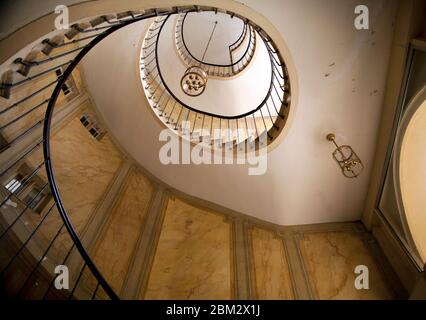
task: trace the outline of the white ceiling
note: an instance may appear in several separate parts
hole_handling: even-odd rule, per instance
[[[243,32],[244,26],[243,21],[237,18],[232,18],[228,15],[220,12],[216,14],[212,12],[202,12],[198,13],[188,13],[184,23],[183,34],[188,49],[197,59],[202,60],[203,55],[207,46],[208,39],[212,36],[203,61],[208,63],[225,65],[231,63],[229,55],[229,45],[235,42]],[[214,31],[212,35],[215,21],[217,23]]]
[[[297,72],[299,94],[295,119],[286,138],[268,154],[268,168],[265,175],[249,177],[246,165],[212,165],[208,166],[180,165],[163,166],[159,161],[158,154],[162,144],[157,140],[163,125],[155,120],[141,89],[137,67],[139,58],[138,45],[144,30],[136,24],[113,34],[97,46],[84,61],[84,67],[90,91],[112,134],[127,151],[148,170],[167,183],[187,193],[265,220],[284,225],[358,220],[362,212],[372,165],[383,97],[392,32],[396,9],[396,1],[367,0],[363,2],[370,9],[370,30],[357,31],[354,27],[354,8],[360,2],[355,0],[268,0],[264,1],[246,0],[245,5],[256,10],[269,19],[280,33],[287,45]],[[366,169],[359,179],[353,180],[344,178],[330,156],[334,147],[324,139],[327,132],[336,132],[338,143],[351,145],[362,159]]]
[[[41,1],[15,0],[0,0],[0,40],[24,25],[31,22],[39,17],[47,14],[53,12],[58,5],[65,5],[70,6],[85,0],[45,0]]]

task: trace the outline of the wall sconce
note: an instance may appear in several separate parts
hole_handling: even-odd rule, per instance
[[[359,176],[362,172],[364,168],[362,161],[354,151],[351,146],[345,145],[339,146],[335,141],[335,134],[331,133],[327,135],[327,140],[333,142],[336,148],[332,155],[340,167],[344,176],[348,178],[355,178]]]

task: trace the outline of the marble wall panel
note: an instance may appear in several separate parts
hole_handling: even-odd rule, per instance
[[[54,132],[51,138],[51,145],[52,165],[61,197],[65,207],[77,232],[81,232],[91,215],[102,198],[123,161],[123,157],[121,153],[114,145],[107,134],[101,141],[96,140],[79,121],[79,113],[71,119]],[[40,235],[50,240],[62,222],[55,208],[40,230]],[[26,158],[26,163],[33,169],[44,160],[41,152],[37,152]],[[70,239],[65,230],[63,235],[57,240],[55,247],[65,249],[70,246]],[[36,224],[41,216],[28,214],[27,218]],[[47,182],[47,177],[43,168],[38,175]],[[81,108],[91,107],[88,103]]]
[[[269,230],[258,228],[252,228],[250,231],[250,237],[252,249],[253,260],[252,277],[254,280],[255,294],[254,298],[259,299],[264,299],[285,300],[294,299],[292,281],[290,274],[287,256],[283,240],[277,236],[273,230]]]
[[[50,73],[28,83],[17,87],[12,92],[10,99],[0,99],[0,110],[8,109],[0,118],[0,127],[4,126],[13,121],[22,115],[27,113],[27,115],[14,122],[3,129],[1,133],[6,140],[10,141],[27,129],[28,129],[38,121],[44,118],[47,106],[47,103],[43,103],[50,97],[56,84],[54,84],[47,89],[9,109],[9,107],[52,82],[57,78],[55,73]],[[76,84],[77,90],[67,96],[61,91],[57,99],[55,106],[55,112],[62,107],[71,99],[67,97],[75,97],[82,88],[80,73],[77,68],[72,75],[72,80]]]
[[[394,298],[394,294],[388,285],[385,277],[380,266],[374,257],[367,244],[362,237],[362,233],[349,231],[336,231],[334,232],[320,232],[304,233],[300,243],[303,258],[309,274],[309,280],[313,291],[316,298],[325,300],[334,299],[362,299],[390,299]],[[357,274],[354,273],[355,267],[359,265],[364,265],[368,267],[369,271],[369,290],[357,290],[354,285]]]
[[[105,233],[101,236],[94,254],[94,260],[97,266],[110,285],[116,292],[120,292],[122,286],[124,282],[129,265],[148,210],[153,193],[154,188],[152,182],[145,177],[139,170],[132,170],[127,179],[126,185],[112,213],[111,218],[105,228]]]
[[[178,199],[169,199],[167,206],[164,221],[146,291],[144,299],[231,299],[233,295],[232,290],[232,284],[231,237],[231,224],[224,220],[224,216],[207,211],[188,204]]]

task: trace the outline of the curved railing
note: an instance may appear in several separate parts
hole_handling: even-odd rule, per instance
[[[66,32],[57,31],[34,47],[29,54],[16,58],[1,76],[0,97],[13,101],[0,110],[0,137],[8,142],[1,144],[1,151],[13,150],[11,157],[3,161],[0,176],[2,180],[26,160],[42,159],[21,179],[19,188],[5,190],[1,189],[0,241],[8,241],[14,245],[7,248],[9,253],[2,252],[0,267],[0,279],[2,288],[7,287],[13,282],[14,286],[8,293],[8,297],[25,298],[27,292],[37,292],[44,299],[51,297],[65,299],[97,299],[102,298],[119,299],[117,295],[97,268],[81,240],[62,201],[51,162],[50,141],[55,109],[61,92],[67,84],[70,76],[83,57],[98,43],[114,32],[132,23],[155,17],[167,17],[157,19],[156,24],[164,22],[170,15],[201,10],[195,6],[168,9],[152,9],[141,12],[131,11],[97,17],[74,25]],[[193,108],[174,101],[174,111],[169,112],[168,106],[157,96],[162,82],[153,90],[155,77],[152,69],[148,68],[149,63],[144,62],[146,90],[150,91],[149,98],[156,102],[156,106],[162,116],[175,125],[179,125],[179,120],[191,116],[205,123],[209,117],[219,119],[220,124],[227,122],[229,128],[232,122],[237,126],[251,117],[256,128],[262,121],[271,139],[279,132],[284,125],[289,107],[289,97],[290,91],[285,66],[273,43],[259,27],[250,23],[267,46],[273,71],[271,78],[271,86],[263,104],[245,115],[228,117],[199,112]],[[62,293],[52,293],[55,280],[54,265],[65,265],[74,259],[75,275],[71,280],[70,288]],[[22,218],[33,210],[33,205],[40,194],[52,198],[50,204],[40,215],[30,228],[23,223]],[[38,234],[55,213],[61,222],[51,237],[45,240],[43,250],[30,244],[38,238]],[[42,173],[44,167],[47,181],[31,199],[23,199],[21,192],[38,174]],[[50,81],[42,86],[30,91],[24,96],[18,98],[14,96],[16,89],[48,75]],[[26,275],[18,277],[14,267],[30,250],[32,258],[25,262]],[[152,28],[145,40],[143,52],[147,53],[148,48],[156,47],[154,38],[159,37],[154,33],[162,27],[156,30]],[[67,236],[70,244],[67,248],[55,249],[59,239]],[[272,103],[279,100],[279,105],[273,107],[276,111],[273,116],[265,106],[268,102]],[[272,124],[267,127],[263,112],[268,112]],[[216,11],[215,7],[203,7],[202,10]],[[172,97],[166,86],[162,91]],[[157,66],[158,62],[155,55],[152,64]],[[47,276],[41,271],[51,269]],[[88,278],[96,279],[90,284]],[[60,255],[56,256],[56,250],[60,250]],[[153,54],[143,55],[145,59]],[[174,119],[177,111],[180,117]],[[271,98],[276,91],[276,98]],[[22,125],[24,119],[28,120]]]
[[[249,111],[235,115],[225,115],[202,111],[202,106],[191,106],[179,99],[166,82],[162,73],[159,61],[158,50],[161,32],[168,18],[162,18],[156,20],[151,26],[142,46],[141,59],[142,82],[148,98],[153,108],[157,114],[170,129],[174,130],[183,136],[188,136],[191,141],[198,140],[220,148],[224,145],[237,149],[240,144],[248,140],[257,143],[259,137],[266,133],[269,143],[277,136],[284,126],[289,112],[290,96],[290,85],[287,71],[276,50],[267,36],[258,32],[266,47],[271,65],[271,72],[268,89],[262,102],[258,105],[246,108]],[[262,142],[256,146],[261,148],[266,143]],[[248,21],[249,29],[256,29]],[[219,130],[220,136],[213,135]]]
[[[248,24],[246,19],[242,20],[244,24],[242,32],[237,40],[228,46],[230,61],[228,64],[215,64],[206,62],[196,58],[187,47],[184,35],[184,27],[186,19],[188,13],[183,13],[178,15],[178,17],[175,28],[175,44],[181,58],[186,66],[199,66],[203,68],[209,76],[222,77],[228,77],[235,76],[246,68],[250,63],[254,55],[256,48],[256,35],[253,27],[249,24]],[[244,43],[246,43],[243,54],[238,58],[233,57],[235,54]]]
[[[15,59],[7,71],[2,74],[0,88],[0,97],[13,100],[15,91],[25,85],[44,77],[53,78],[50,82],[5,107],[0,110],[0,134],[8,142],[2,146],[2,152],[12,147],[20,153],[2,166],[0,175],[2,179],[27,160],[39,158],[44,159],[21,180],[19,188],[11,191],[2,190],[3,199],[0,206],[2,208],[0,241],[7,241],[14,244],[17,236],[19,244],[13,252],[2,260],[0,267],[0,280],[3,288],[10,287],[9,282],[17,282],[13,277],[13,267],[26,252],[29,246],[45,226],[48,220],[57,213],[62,221],[54,235],[45,243],[45,249],[31,248],[35,259],[30,267],[29,272],[19,286],[14,283],[13,288],[9,288],[8,297],[25,298],[25,294],[35,286],[40,287],[40,280],[35,277],[45,269],[52,268],[56,265],[66,265],[73,258],[77,269],[73,270],[76,276],[69,280],[74,282],[68,290],[61,294],[53,293],[54,298],[83,299],[94,299],[103,298],[118,299],[117,295],[100,273],[80,239],[63,204],[58,188],[51,162],[50,139],[53,114],[58,97],[66,85],[72,72],[80,61],[95,45],[115,31],[132,23],[169,12],[153,9],[142,13],[131,11],[99,17],[72,25],[68,31],[54,34],[37,45],[26,56]],[[32,206],[42,192],[45,197],[54,199],[47,210],[40,215],[32,229],[25,228],[21,220],[33,211]],[[40,191],[30,199],[23,199],[22,191],[40,174],[46,175],[48,182],[43,185]],[[71,244],[62,258],[53,259],[56,253],[55,248],[63,236],[68,236]],[[39,297],[45,299],[51,297],[55,279],[52,277],[45,285],[44,291]],[[83,279],[95,278],[94,286]],[[29,107],[25,105],[35,100],[34,105]],[[54,275],[53,269],[48,275]],[[47,172],[42,172],[43,166]],[[14,231],[19,229],[19,234]]]

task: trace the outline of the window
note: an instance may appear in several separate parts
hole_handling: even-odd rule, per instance
[[[21,174],[18,174],[17,176],[13,178],[8,182],[6,183],[5,188],[12,193],[16,192],[22,185],[23,177]]]
[[[80,118],[80,122],[86,127],[90,124],[90,122],[87,117],[88,116],[84,115]]]
[[[106,132],[97,122],[93,116],[86,113],[84,113],[80,118],[80,122],[84,125],[92,136],[98,140],[101,140],[106,133]]]
[[[34,212],[41,213],[51,199],[51,195],[49,189],[44,187],[47,183],[37,175],[33,175],[33,170],[25,164],[22,164],[19,168],[3,185],[9,192],[13,193],[16,199],[22,204],[33,210]]]
[[[89,131],[95,138],[97,134],[98,134],[96,129],[93,127],[89,130]]]
[[[74,80],[72,76],[72,74],[62,86],[61,89],[63,93],[67,98],[71,99],[75,97],[78,93],[78,91]],[[61,68],[60,68],[55,71],[57,76],[58,77],[62,76],[63,73]]]
[[[66,83],[64,83],[61,88],[64,94],[67,95],[70,93],[71,93],[71,89],[68,87]]]
[[[32,186],[30,190],[24,198],[23,201],[27,206],[35,211],[40,213],[44,206],[38,206],[44,202],[43,200],[47,197],[47,196],[46,192],[42,192],[41,188],[37,186]]]

